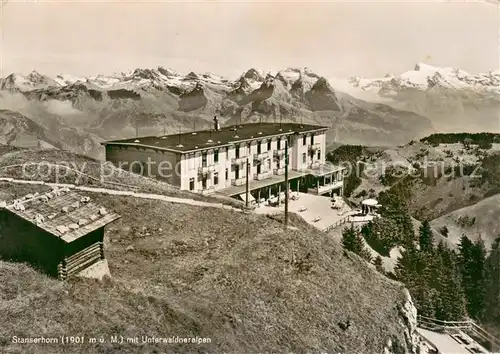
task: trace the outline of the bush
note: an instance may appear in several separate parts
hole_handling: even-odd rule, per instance
[[[356,195],[355,198],[363,198],[367,196],[368,195],[367,191],[363,189],[363,190]]]
[[[358,230],[352,226],[349,228],[344,228],[342,235],[342,244],[345,249],[354,253],[355,253],[371,263],[371,255],[369,251],[365,248],[363,240]]]
[[[448,237],[449,233],[449,228],[448,230],[447,226],[442,226],[444,227],[440,228],[440,232],[444,237]]]
[[[478,147],[481,149],[488,150],[492,148],[492,143],[490,142],[482,141],[478,143]]]
[[[461,226],[462,227],[471,227],[475,224],[476,220],[476,218],[474,217],[470,217],[467,215],[462,215],[458,217],[456,221],[457,225]]]

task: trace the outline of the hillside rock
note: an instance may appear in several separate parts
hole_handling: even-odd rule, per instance
[[[254,68],[252,68],[250,69],[244,73],[242,77],[246,79],[249,79],[255,81],[260,82],[264,81],[264,76]]]
[[[341,105],[337,97],[336,97],[334,89],[330,85],[326,79],[322,77],[316,81],[316,83],[312,86],[311,90],[306,93],[305,97],[312,111],[326,111],[324,110],[341,111]]]
[[[64,147],[61,143],[49,136],[50,135],[46,129],[24,116],[17,112],[1,109],[0,112],[0,144],[29,148],[60,148]]]
[[[50,148],[63,149],[94,157],[101,157],[101,152],[100,139],[94,135],[76,128],[58,124],[56,129],[52,129],[42,126],[31,119],[17,112],[9,110],[0,110],[0,144],[8,145],[27,148]]]
[[[203,86],[201,84],[197,84],[194,89],[188,92],[181,95],[179,102],[179,110],[181,111],[188,112],[196,110],[204,107],[208,102],[208,100],[205,94]]]

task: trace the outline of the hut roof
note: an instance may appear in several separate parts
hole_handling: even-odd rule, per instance
[[[92,202],[90,198],[81,195],[68,189],[65,188],[61,189],[55,189],[49,193],[41,194],[30,194],[4,207],[7,210],[32,223],[38,227],[60,238],[67,243],[71,242],[120,218],[117,214],[110,212],[104,208]]]

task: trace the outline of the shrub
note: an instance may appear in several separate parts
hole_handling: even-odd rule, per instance
[[[368,193],[367,192],[367,191],[363,189],[363,190],[358,193],[355,197],[356,198],[361,198],[366,197]]]
[[[471,227],[475,224],[476,220],[476,218],[475,217],[471,217],[467,215],[462,215],[458,217],[456,221],[457,225],[461,226],[462,227]]]

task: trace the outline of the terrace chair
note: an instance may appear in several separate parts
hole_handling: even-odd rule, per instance
[[[307,209],[307,207],[303,206],[302,206],[297,210],[300,212],[306,211]]]
[[[321,217],[316,217],[311,221],[315,223],[316,222],[320,221],[321,219]]]

